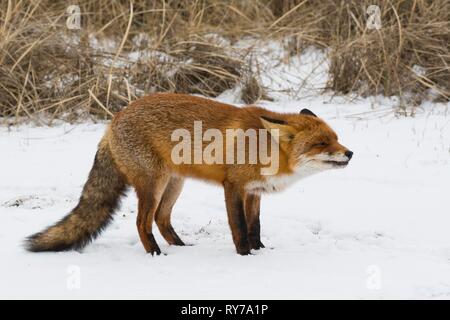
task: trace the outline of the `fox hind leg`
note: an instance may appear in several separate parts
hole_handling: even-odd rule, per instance
[[[152,225],[155,213],[157,209],[164,191],[169,179],[169,177],[165,175],[155,176],[147,177],[141,176],[135,186],[136,192],[138,199],[138,206],[137,227],[140,239],[147,253],[160,255],[161,251],[154,237],[152,230]]]
[[[186,244],[182,241],[179,237],[172,226],[171,221],[171,217],[172,209],[182,190],[184,183],[184,179],[177,177],[172,177],[168,183],[162,197],[155,215],[155,221],[159,229],[161,234],[168,243],[172,245],[177,245],[182,246]]]

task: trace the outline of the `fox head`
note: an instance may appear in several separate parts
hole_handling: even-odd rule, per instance
[[[346,167],[354,153],[338,142],[338,136],[327,124],[308,109],[304,109],[298,114],[293,114],[285,115],[282,120],[278,119],[273,119],[269,117],[261,116],[261,121],[265,129],[269,130],[278,128],[280,149],[283,150],[287,157],[288,166],[294,171],[303,170],[317,172],[329,169],[340,168]]]

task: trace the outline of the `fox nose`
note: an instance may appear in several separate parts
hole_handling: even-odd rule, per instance
[[[345,154],[348,158],[350,160],[352,158],[353,154],[353,152],[349,150],[348,149],[345,153]]]

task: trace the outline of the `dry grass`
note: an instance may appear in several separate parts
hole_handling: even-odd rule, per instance
[[[337,35],[332,45],[332,61],[330,86],[334,90],[344,93],[356,91],[363,95],[371,94],[398,95],[404,98],[409,103],[419,103],[428,96],[430,90],[441,100],[449,100],[450,93],[450,1],[415,1],[380,1],[382,28],[378,30],[367,30],[364,26],[364,6],[356,6],[356,2],[337,8],[338,16],[341,21],[348,20],[361,27],[345,30],[345,26],[335,25],[337,29],[344,30],[344,34]],[[369,4],[375,1],[357,1]]]
[[[292,56],[298,54],[307,46],[327,47],[331,63],[329,89],[345,94],[355,92],[363,96],[372,94],[399,95],[405,103],[419,104],[423,99],[449,100],[450,93],[450,0],[339,1],[335,0],[261,0],[249,1],[227,0],[153,0],[78,0],[82,15],[80,30],[69,30],[65,27],[67,0],[5,0],[0,3],[0,118],[17,121],[26,118],[47,123],[56,117],[71,121],[89,116],[107,118],[127,104],[129,100],[150,92],[161,91],[196,93],[214,97],[238,84],[242,86],[242,100],[248,104],[268,97],[251,65],[250,53],[234,48],[230,45],[246,36],[255,39],[288,39]],[[370,31],[366,26],[366,7],[376,3],[381,9],[382,29]],[[100,52],[93,43],[93,39],[114,42],[110,49]],[[132,56],[137,49],[144,53],[141,57]],[[223,38],[216,40],[211,35],[218,35]]]

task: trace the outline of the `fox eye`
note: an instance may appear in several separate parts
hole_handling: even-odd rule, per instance
[[[313,146],[315,147],[323,147],[327,146],[327,143],[323,142],[319,143],[318,143]]]

